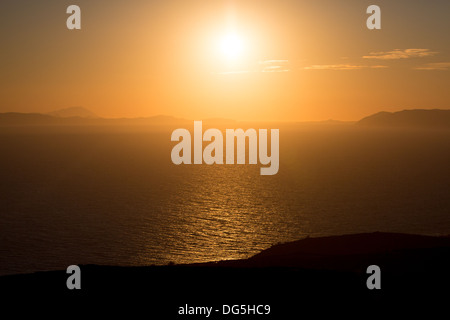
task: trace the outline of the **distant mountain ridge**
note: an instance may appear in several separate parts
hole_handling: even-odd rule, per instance
[[[185,124],[190,123],[190,121],[169,116],[160,115],[151,117],[139,118],[101,118],[83,108],[79,109],[69,108],[72,110],[65,109],[47,114],[35,113],[18,113],[14,112],[4,113],[0,113],[0,125],[5,126],[82,126],[86,125],[91,126],[108,126],[112,125],[125,126],[142,125],[146,126],[173,125]]]
[[[192,127],[192,120],[165,115],[158,115],[147,117],[125,118],[102,118],[87,109],[80,107],[72,107],[47,113],[24,113],[14,112],[0,113],[0,125],[7,126],[62,126],[67,125],[71,126],[76,125],[116,125],[121,126],[146,125],[150,126],[167,125],[187,126]],[[203,119],[203,124],[207,126],[222,126],[227,125],[231,127],[235,126],[237,121],[230,119],[216,118]]]
[[[397,112],[380,112],[364,118],[357,122],[358,125],[378,127],[407,127],[450,128],[450,110],[436,109],[415,109],[411,110],[405,110]]]
[[[14,112],[0,113],[0,125],[5,126],[61,126],[86,125],[101,126],[106,125],[131,126],[136,125],[141,126],[176,125],[192,127],[192,120],[163,115],[158,115],[149,117],[131,118],[101,118],[83,107],[72,107],[51,112],[46,114],[40,113],[20,113]],[[366,117],[356,122],[356,125],[368,127],[390,127],[450,128],[450,110],[436,109],[417,109],[413,110],[405,110],[397,112],[380,112]],[[246,123],[229,119],[212,118],[203,120],[204,127],[219,126],[236,127]],[[295,125],[308,124],[348,124],[351,122],[329,121],[323,121],[321,122],[291,122]]]
[[[68,107],[70,108],[66,108],[53,111],[47,114],[56,117],[64,118],[75,117],[86,118],[91,119],[100,118],[99,116],[92,112],[82,107]]]

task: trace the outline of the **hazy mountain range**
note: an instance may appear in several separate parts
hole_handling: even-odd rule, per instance
[[[161,115],[149,117],[133,118],[101,118],[94,113],[82,107],[73,107],[46,113],[18,113],[12,112],[4,113],[0,113],[0,125],[4,126],[51,125],[153,125],[187,125],[192,123],[192,120],[178,118],[171,116]],[[366,117],[356,122],[357,125],[371,127],[400,127],[443,128],[450,128],[450,110],[435,109],[431,110],[427,109],[415,109],[413,110],[405,110],[397,112],[380,112]],[[210,124],[223,125],[231,125],[237,122],[233,120],[216,118],[203,120]],[[323,121],[322,123],[341,123],[338,121]]]
[[[100,118],[99,116],[92,112],[82,107],[68,107],[70,108],[66,108],[53,111],[47,114],[55,117],[66,118],[74,117],[85,118],[91,119]]]
[[[189,122],[187,120],[181,119],[170,116],[160,115],[151,117],[139,118],[101,118],[94,113],[82,107],[72,107],[47,113],[15,113],[17,112],[0,113],[0,126],[34,126],[77,125],[163,125],[183,123]]]

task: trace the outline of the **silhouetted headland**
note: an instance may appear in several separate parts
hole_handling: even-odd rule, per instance
[[[450,284],[450,237],[440,237],[376,232],[372,233],[302,239],[298,241],[275,245],[247,259],[182,265],[132,267],[81,265],[82,279],[82,290],[72,292],[66,288],[67,274],[63,271],[41,272],[31,274],[0,277],[0,286],[4,292],[21,294],[35,292],[37,298],[53,295],[68,301],[82,300],[89,296],[108,297],[130,301],[147,301],[147,305],[166,313],[186,303],[216,304],[227,303],[269,303],[276,315],[273,319],[294,314],[300,306],[304,310],[323,306],[340,305],[348,308],[366,306],[376,308],[400,307],[400,302],[414,302],[426,303],[431,300],[438,306],[449,296],[444,294]],[[381,269],[381,290],[369,290],[365,284],[369,276],[366,272],[368,265],[378,265]]]

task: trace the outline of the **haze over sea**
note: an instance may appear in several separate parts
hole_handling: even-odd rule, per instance
[[[20,128],[0,130],[0,145],[2,152],[0,159],[1,184],[0,211],[0,275],[68,268],[71,264],[136,265],[198,262],[248,257],[276,243],[299,239],[303,237],[381,231],[435,235],[450,234],[450,198],[448,194],[450,182],[450,130],[369,129],[352,124],[298,125],[278,126],[238,125],[243,128],[280,128],[280,170],[275,176],[260,176],[260,165],[174,165],[169,156],[174,143],[170,141],[171,127],[158,129],[97,127],[49,128]]]

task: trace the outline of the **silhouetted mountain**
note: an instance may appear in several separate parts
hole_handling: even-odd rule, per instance
[[[86,125],[97,126],[132,126],[136,125],[141,126],[180,125],[192,124],[192,122],[188,120],[176,118],[171,116],[160,115],[151,117],[139,118],[105,118],[93,117],[91,113],[87,110],[83,108],[79,109],[68,108],[66,112],[62,112],[57,116],[58,112],[50,114],[30,113],[0,113],[0,125],[5,126],[82,126]],[[82,116],[83,112],[85,116]],[[74,114],[71,116],[68,114]]]
[[[405,312],[416,313],[418,305],[428,312],[432,310],[442,312],[447,311],[450,261],[450,238],[386,233],[370,233],[305,239],[272,247],[248,259],[187,265],[132,267],[81,265],[81,290],[68,290],[65,285],[69,276],[65,270],[0,277],[0,286],[6,298],[24,300],[25,294],[31,300],[46,304],[50,301],[58,306],[81,307],[93,300],[103,314],[106,309],[116,313],[116,308],[106,308],[114,300],[117,305],[123,306],[127,313],[139,308],[146,312],[151,304],[151,314],[159,314],[158,319],[185,319],[177,316],[181,306],[206,305],[213,307],[212,319],[223,318],[223,304],[270,305],[271,311],[263,319],[290,319],[292,315],[298,313],[300,304],[302,313],[311,312],[322,315],[328,311],[331,316],[335,316],[338,309],[347,313],[351,310],[370,310],[371,314],[378,312],[382,315],[398,310],[404,318]],[[374,264],[381,268],[381,290],[369,290],[365,284],[369,277],[367,267]],[[98,304],[101,298],[107,304]]]
[[[70,108],[66,108],[49,112],[48,114],[55,117],[65,118],[76,117],[92,119],[99,118],[97,115],[90,111],[82,107],[68,107]]]
[[[364,118],[357,122],[358,125],[382,127],[420,127],[441,128],[443,127],[450,128],[450,110],[445,110],[435,109],[431,110],[419,109],[413,110],[405,110],[393,113],[387,112],[380,112]]]

